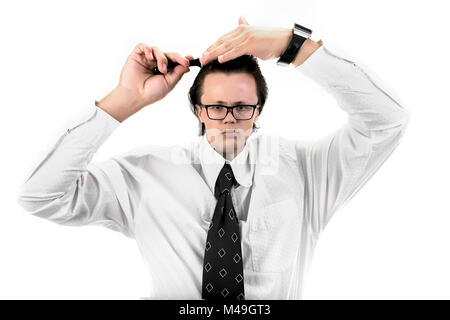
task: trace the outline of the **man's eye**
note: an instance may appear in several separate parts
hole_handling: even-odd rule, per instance
[[[214,106],[213,108],[216,110],[220,110],[224,107],[218,106]]]

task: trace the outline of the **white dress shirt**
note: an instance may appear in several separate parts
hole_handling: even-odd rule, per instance
[[[239,186],[232,189],[232,197],[240,222],[246,299],[301,299],[304,279],[309,267],[318,238],[334,213],[345,205],[378,169],[397,147],[409,121],[409,113],[370,71],[347,56],[339,55],[324,44],[304,63],[294,69],[316,82],[335,98],[338,104],[348,115],[348,122],[336,132],[316,141],[291,140],[274,135],[252,134],[239,154],[231,161],[226,160],[212,148],[204,135],[186,146],[150,146],[136,148],[101,162],[91,162],[93,155],[120,123],[107,113],[93,104],[86,109],[85,118],[67,129],[54,146],[29,175],[18,194],[18,202],[27,212],[62,225],[79,226],[96,224],[118,231],[136,241],[152,280],[149,297],[153,299],[201,299],[203,259],[207,234],[216,203],[214,192],[215,181],[225,161],[230,163]]]

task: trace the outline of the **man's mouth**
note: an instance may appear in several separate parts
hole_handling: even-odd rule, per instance
[[[225,136],[236,136],[238,134],[238,130],[234,129],[229,129],[225,130],[221,133]]]

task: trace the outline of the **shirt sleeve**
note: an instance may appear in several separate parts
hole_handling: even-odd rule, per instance
[[[121,123],[100,108],[94,105],[80,111],[77,124],[70,121],[65,132],[43,157],[38,160],[37,164],[20,187],[17,200],[23,209],[36,216],[47,219],[58,224],[71,226],[94,225],[101,225],[113,230],[121,232],[128,237],[133,237],[133,231],[129,209],[126,205],[126,186],[122,181],[120,170],[112,159],[96,163],[91,163],[91,159],[98,149]]]
[[[323,230],[335,212],[344,206],[374,174],[393,152],[399,143],[409,123],[410,113],[399,101],[394,95],[393,91],[365,66],[348,55],[343,53],[338,53],[334,46],[330,49],[325,41],[303,64],[294,68],[317,83],[335,99],[340,108],[347,113],[348,121],[339,129],[325,137],[314,141],[304,141],[296,140],[294,145],[306,183],[305,199],[308,219],[313,231],[319,233]]]

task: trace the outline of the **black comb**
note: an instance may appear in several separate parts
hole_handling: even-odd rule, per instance
[[[169,72],[173,69],[178,65],[180,65],[179,63],[175,62],[172,61],[168,59],[167,73],[168,72]],[[197,66],[201,68],[202,66],[198,57],[197,59],[189,60],[189,66]],[[155,75],[162,74],[159,70],[157,66],[158,65],[154,66],[152,70]]]

